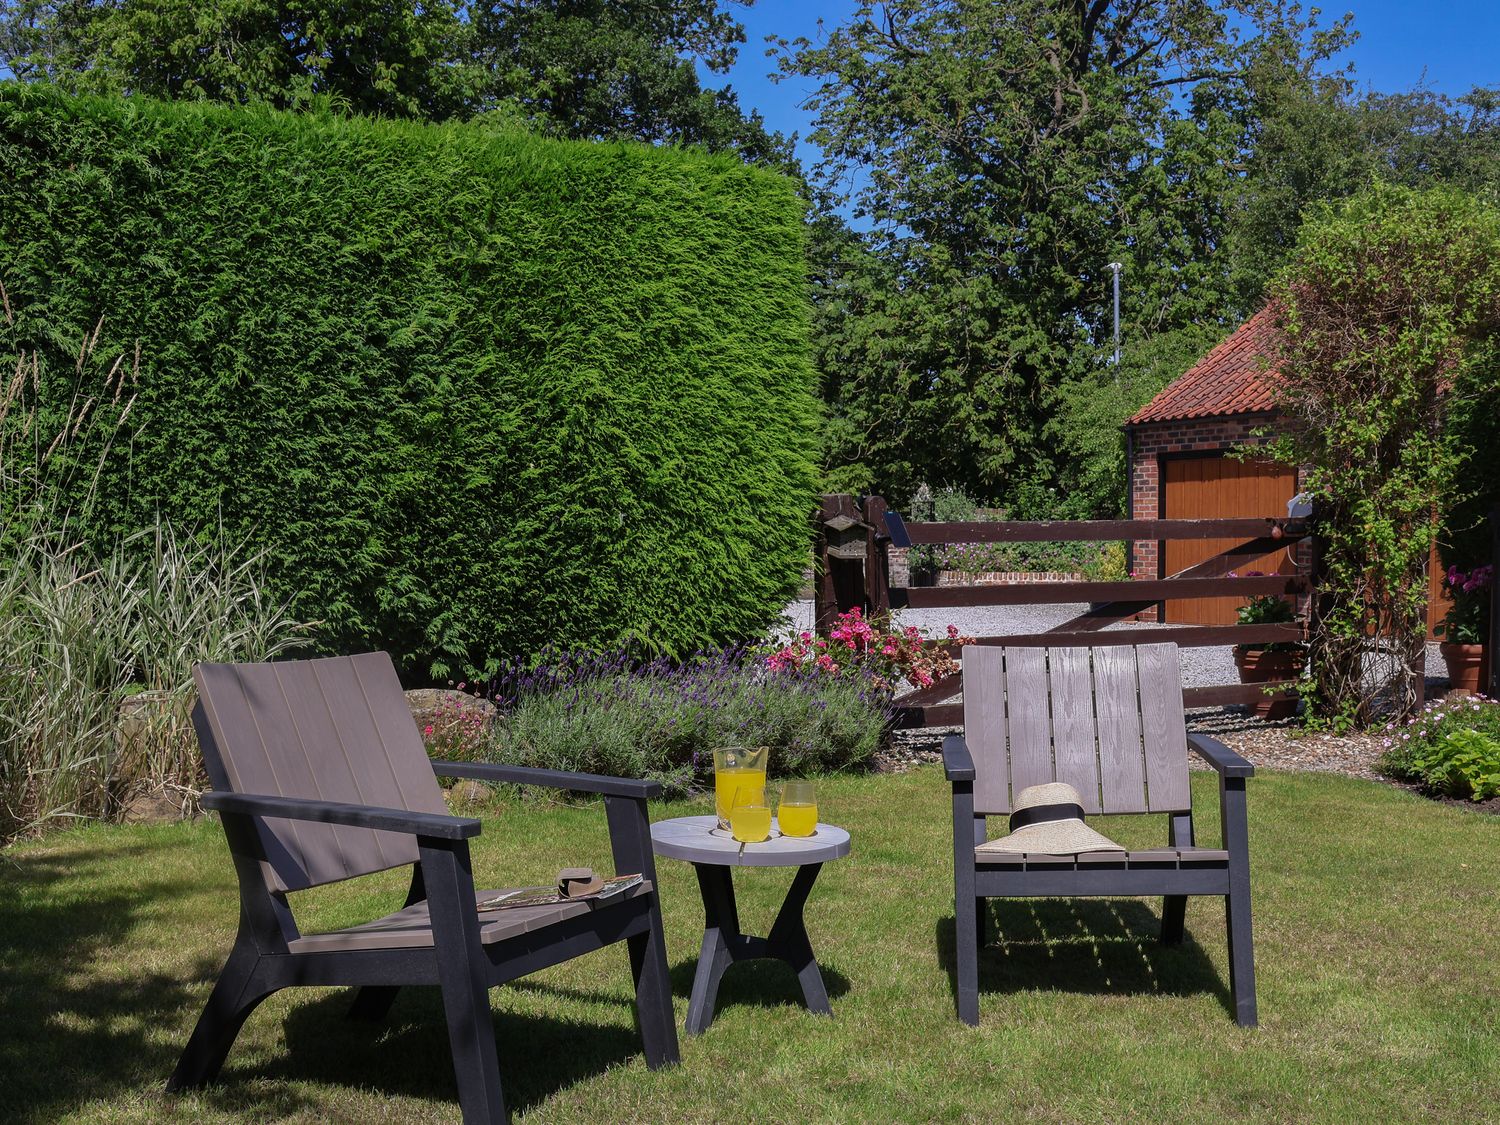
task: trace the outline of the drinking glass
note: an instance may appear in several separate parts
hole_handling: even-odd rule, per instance
[[[818,811],[813,783],[809,781],[788,781],[783,784],[778,810],[778,824],[783,835],[805,837],[815,834]]]
[[[770,807],[767,802],[763,788],[755,789],[739,788],[736,793],[735,803],[730,813],[730,827],[734,839],[743,843],[761,842],[769,838],[772,816]]]
[[[729,817],[740,789],[763,792],[766,782],[768,746],[754,747],[727,747],[714,749],[715,777],[715,803],[719,829],[731,828]]]

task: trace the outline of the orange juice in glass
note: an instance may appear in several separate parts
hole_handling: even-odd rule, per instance
[[[814,835],[816,828],[818,812],[813,784],[807,781],[789,781],[784,784],[778,809],[778,825],[784,836],[804,837]]]
[[[772,819],[771,809],[762,789],[741,788],[736,791],[734,804],[730,813],[731,832],[735,840],[744,843],[754,843],[766,840],[770,834]]]
[[[766,782],[768,747],[732,747],[715,749],[715,800],[718,828],[730,829],[730,814],[740,793],[763,793]]]

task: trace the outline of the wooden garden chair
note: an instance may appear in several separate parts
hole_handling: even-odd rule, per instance
[[[963,651],[965,733],[947,738],[942,753],[953,802],[958,1017],[972,1026],[979,1022],[978,955],[984,940],[985,898],[1164,895],[1161,940],[1169,945],[1182,941],[1187,895],[1223,896],[1226,906],[1231,990],[1236,1021],[1245,1027],[1256,1024],[1245,784],[1254,767],[1214,739],[1185,732],[1178,650],[1172,643],[1131,646],[1057,649],[968,646]],[[1168,819],[1167,848],[1060,855],[975,853],[987,838],[986,815],[1008,815],[1015,795],[1031,785],[1062,781],[1079,790],[1085,814],[1163,813]],[[1187,764],[1189,747],[1218,772],[1223,843],[1221,850],[1195,847]]]
[[[385,652],[350,657],[268,664],[204,664],[193,670],[200,698],[192,715],[213,789],[201,803],[220,813],[239,880],[240,920],[237,939],[170,1081],[172,1091],[214,1080],[246,1016],[271,993],[294,984],[357,988],[352,1017],[383,1018],[402,985],[437,985],[441,990],[464,1122],[500,1121],[506,1117],[487,990],[498,984],[624,940],[634,978],[636,1013],[648,1065],[655,1069],[679,1060],[646,804],[661,788],[652,782],[497,765],[429,761],[392,664]],[[436,777],[441,775],[602,793],[617,872],[644,874],[639,887],[601,904],[582,901],[480,912],[475,903],[498,892],[474,890],[468,841],[482,830],[480,820],[448,814]],[[293,918],[286,893],[409,864],[413,871],[406,907],[378,920],[329,933],[301,934]]]

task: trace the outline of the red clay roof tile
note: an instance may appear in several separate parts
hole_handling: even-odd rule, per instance
[[[1269,412],[1274,409],[1267,373],[1267,362],[1274,353],[1275,323],[1273,309],[1269,305],[1255,314],[1205,355],[1199,362],[1172,382],[1129,420],[1129,425],[1193,418]]]

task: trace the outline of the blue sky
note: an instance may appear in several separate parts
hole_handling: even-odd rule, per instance
[[[1347,55],[1360,85],[1386,92],[1404,91],[1423,81],[1429,89],[1458,95],[1477,85],[1500,86],[1500,0],[1369,0],[1346,6],[1331,2],[1325,6],[1325,19],[1351,9],[1360,38]],[[733,9],[745,26],[748,38],[728,79],[705,74],[706,84],[720,86],[727,81],[738,93],[742,106],[760,110],[773,130],[805,136],[811,131],[811,118],[797,106],[810,89],[805,80],[791,79],[775,85],[766,77],[775,67],[763,54],[766,35],[816,39],[819,19],[834,27],[858,7],[854,0],[759,0],[750,9]],[[803,142],[798,153],[809,164],[818,154]]]

